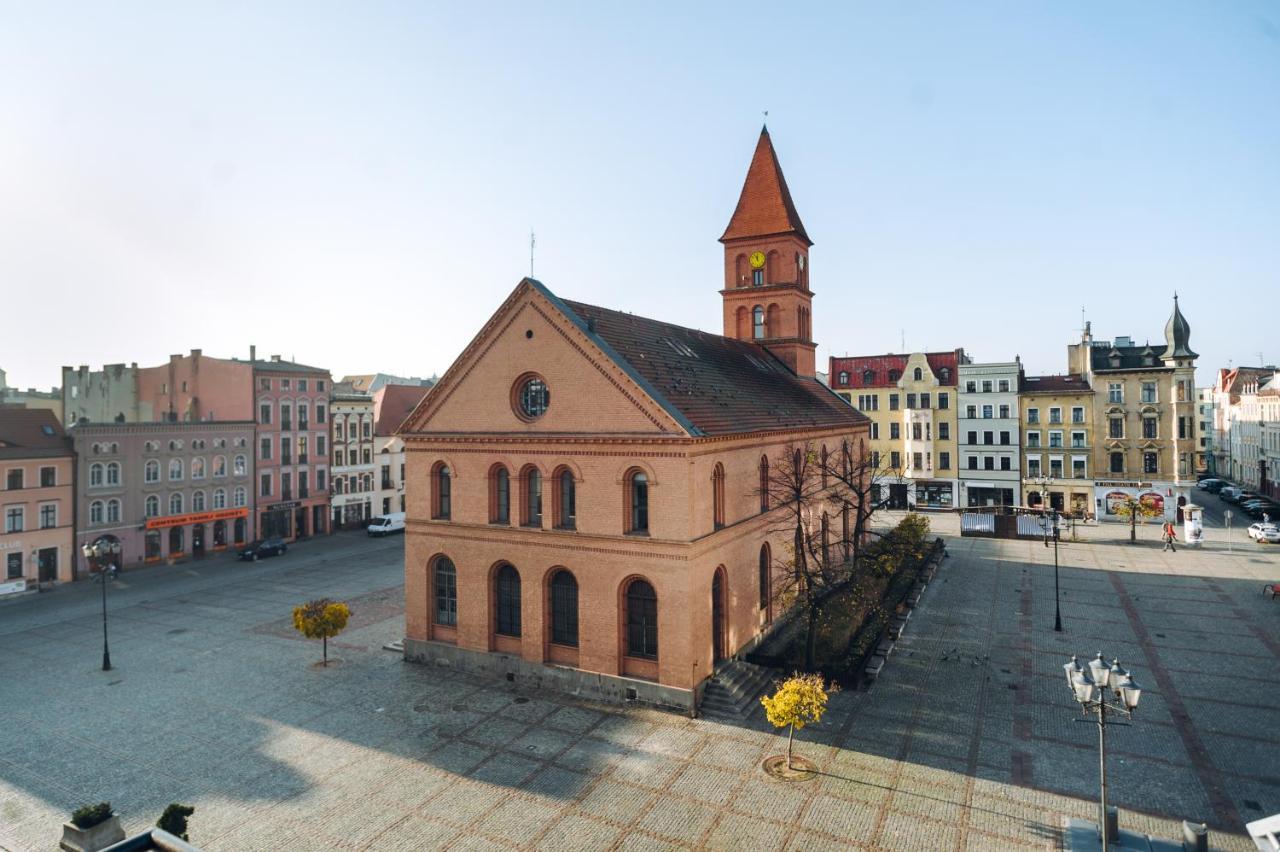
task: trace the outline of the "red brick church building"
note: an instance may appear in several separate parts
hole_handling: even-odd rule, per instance
[[[718,662],[751,647],[774,620],[775,563],[785,551],[786,537],[771,535],[781,511],[762,504],[759,488],[769,463],[792,445],[854,446],[868,435],[867,420],[815,378],[807,238],[766,131],[760,136],[736,210],[725,232],[724,336],[565,299],[538,281],[524,278],[400,428],[407,452],[406,625],[405,656],[598,698],[629,699],[690,708]]]

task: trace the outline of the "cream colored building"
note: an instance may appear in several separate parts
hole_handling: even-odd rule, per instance
[[[1027,506],[1034,507],[1047,506],[1077,517],[1088,517],[1094,514],[1095,473],[1093,456],[1095,391],[1081,375],[1050,375],[1046,376],[1023,376],[1019,389],[1023,461],[1022,484]]]

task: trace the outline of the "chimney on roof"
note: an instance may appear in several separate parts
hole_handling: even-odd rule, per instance
[[[256,360],[256,346],[251,344],[250,349],[250,361],[252,362]]]
[[[190,353],[192,358],[197,358],[201,356],[202,350],[197,348],[193,348]]]
[[[275,363],[279,363],[281,360],[281,355],[277,354],[270,355],[270,360]]]

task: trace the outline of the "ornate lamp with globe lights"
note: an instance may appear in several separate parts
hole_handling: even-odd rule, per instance
[[[1109,666],[1099,651],[1096,656],[1083,668],[1075,655],[1063,666],[1069,687],[1085,715],[1095,714],[1099,735],[1100,798],[1098,830],[1104,852],[1108,849],[1109,840],[1106,822],[1107,801],[1106,762],[1106,729],[1109,714],[1118,715],[1130,720],[1136,711],[1141,695],[1141,688],[1129,672],[1121,667],[1116,658]],[[1123,721],[1110,724],[1128,724]]]
[[[115,564],[122,550],[122,546],[118,540],[104,536],[82,546],[81,550],[91,569],[97,571],[102,585],[102,604],[104,640],[102,670],[107,672],[112,669],[109,653],[107,627],[106,589],[109,578],[108,568]]]

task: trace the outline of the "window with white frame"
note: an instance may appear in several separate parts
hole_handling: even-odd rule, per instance
[[[90,465],[89,472],[89,487],[101,487],[104,483],[105,466],[99,462],[95,462]]]
[[[183,461],[179,458],[171,458],[169,464],[168,477],[170,481],[183,480]]]
[[[149,518],[159,516],[160,512],[160,502],[158,496],[154,495],[150,495],[145,498],[144,508],[145,516]]]
[[[121,500],[113,498],[107,501],[106,509],[107,523],[119,523],[121,519]]]
[[[91,525],[101,525],[104,521],[105,503],[100,500],[91,501],[89,513],[89,520]]]
[[[1120,404],[1124,402],[1123,387],[1123,383],[1116,382],[1108,384],[1108,402],[1112,404]]]
[[[1033,479],[1039,477],[1041,474],[1041,459],[1038,457],[1029,457],[1027,460],[1027,477]]]
[[[180,493],[172,493],[169,498],[169,515],[178,515],[183,513],[183,495]]]

